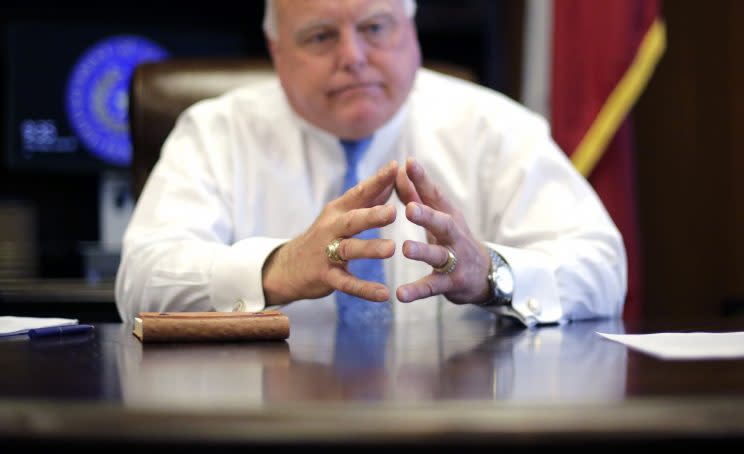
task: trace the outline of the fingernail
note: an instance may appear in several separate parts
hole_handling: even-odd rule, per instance
[[[398,291],[399,295],[398,296],[400,301],[405,302],[408,300],[408,293],[407,291],[403,289],[399,289]]]
[[[394,171],[396,165],[395,161],[391,161],[384,169],[384,174],[387,175],[392,172]]]
[[[413,217],[418,217],[420,214],[421,210],[419,206],[417,204],[413,203],[411,204],[412,206],[411,213]]]
[[[387,300],[387,291],[382,289],[380,289],[375,292],[375,296],[376,300],[380,301],[384,301]]]
[[[417,175],[423,175],[423,169],[421,165],[417,162],[415,160],[412,164],[412,169],[414,174]]]

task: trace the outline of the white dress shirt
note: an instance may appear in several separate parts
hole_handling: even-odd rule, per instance
[[[307,229],[327,203],[341,194],[346,162],[338,139],[304,121],[292,111],[277,79],[273,79],[197,103],[182,114],[163,147],[162,154],[141,195],[124,236],[121,262],[116,281],[116,301],[123,321],[130,321],[138,311],[259,310],[265,308],[261,269],[268,255],[277,247]],[[514,275],[513,314],[528,324],[559,322],[574,319],[620,316],[625,298],[627,263],[622,238],[593,190],[553,141],[546,121],[496,91],[421,68],[409,98],[395,117],[375,133],[371,146],[360,162],[360,180],[369,176],[389,161],[415,157],[464,215],[474,236],[500,252],[510,264]],[[472,305],[456,305],[435,297],[408,303],[397,302],[394,289],[431,272],[431,266],[404,258],[399,248],[405,239],[425,241],[425,231],[405,218],[404,207],[393,194],[391,201],[399,210],[396,222],[381,229],[381,236],[396,240],[396,254],[384,264],[396,320],[448,317],[494,316],[485,309]],[[298,301],[281,308],[288,316],[303,310],[305,317],[335,317],[334,295],[319,299]]]

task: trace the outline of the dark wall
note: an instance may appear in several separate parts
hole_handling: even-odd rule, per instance
[[[737,0],[721,0],[706,3],[690,0],[668,0],[662,5],[667,26],[668,48],[635,111],[635,126],[638,143],[639,188],[645,281],[644,313],[659,317],[674,314],[697,316],[739,311],[744,300],[744,174],[744,33],[744,3]]]

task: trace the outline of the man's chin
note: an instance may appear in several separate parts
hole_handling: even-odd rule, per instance
[[[347,140],[358,140],[367,138],[373,135],[378,128],[379,127],[369,127],[365,125],[351,125],[344,128],[339,128],[335,133],[339,138]]]
[[[336,135],[342,138],[352,140],[362,139],[370,136],[387,122],[391,116],[386,116],[377,112],[373,114],[358,114],[342,118],[336,123],[337,127]]]

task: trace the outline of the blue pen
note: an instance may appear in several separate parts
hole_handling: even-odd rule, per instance
[[[28,334],[30,338],[34,338],[55,336],[86,333],[93,330],[93,325],[77,324],[75,325],[70,325],[51,327],[33,329],[29,329]]]

